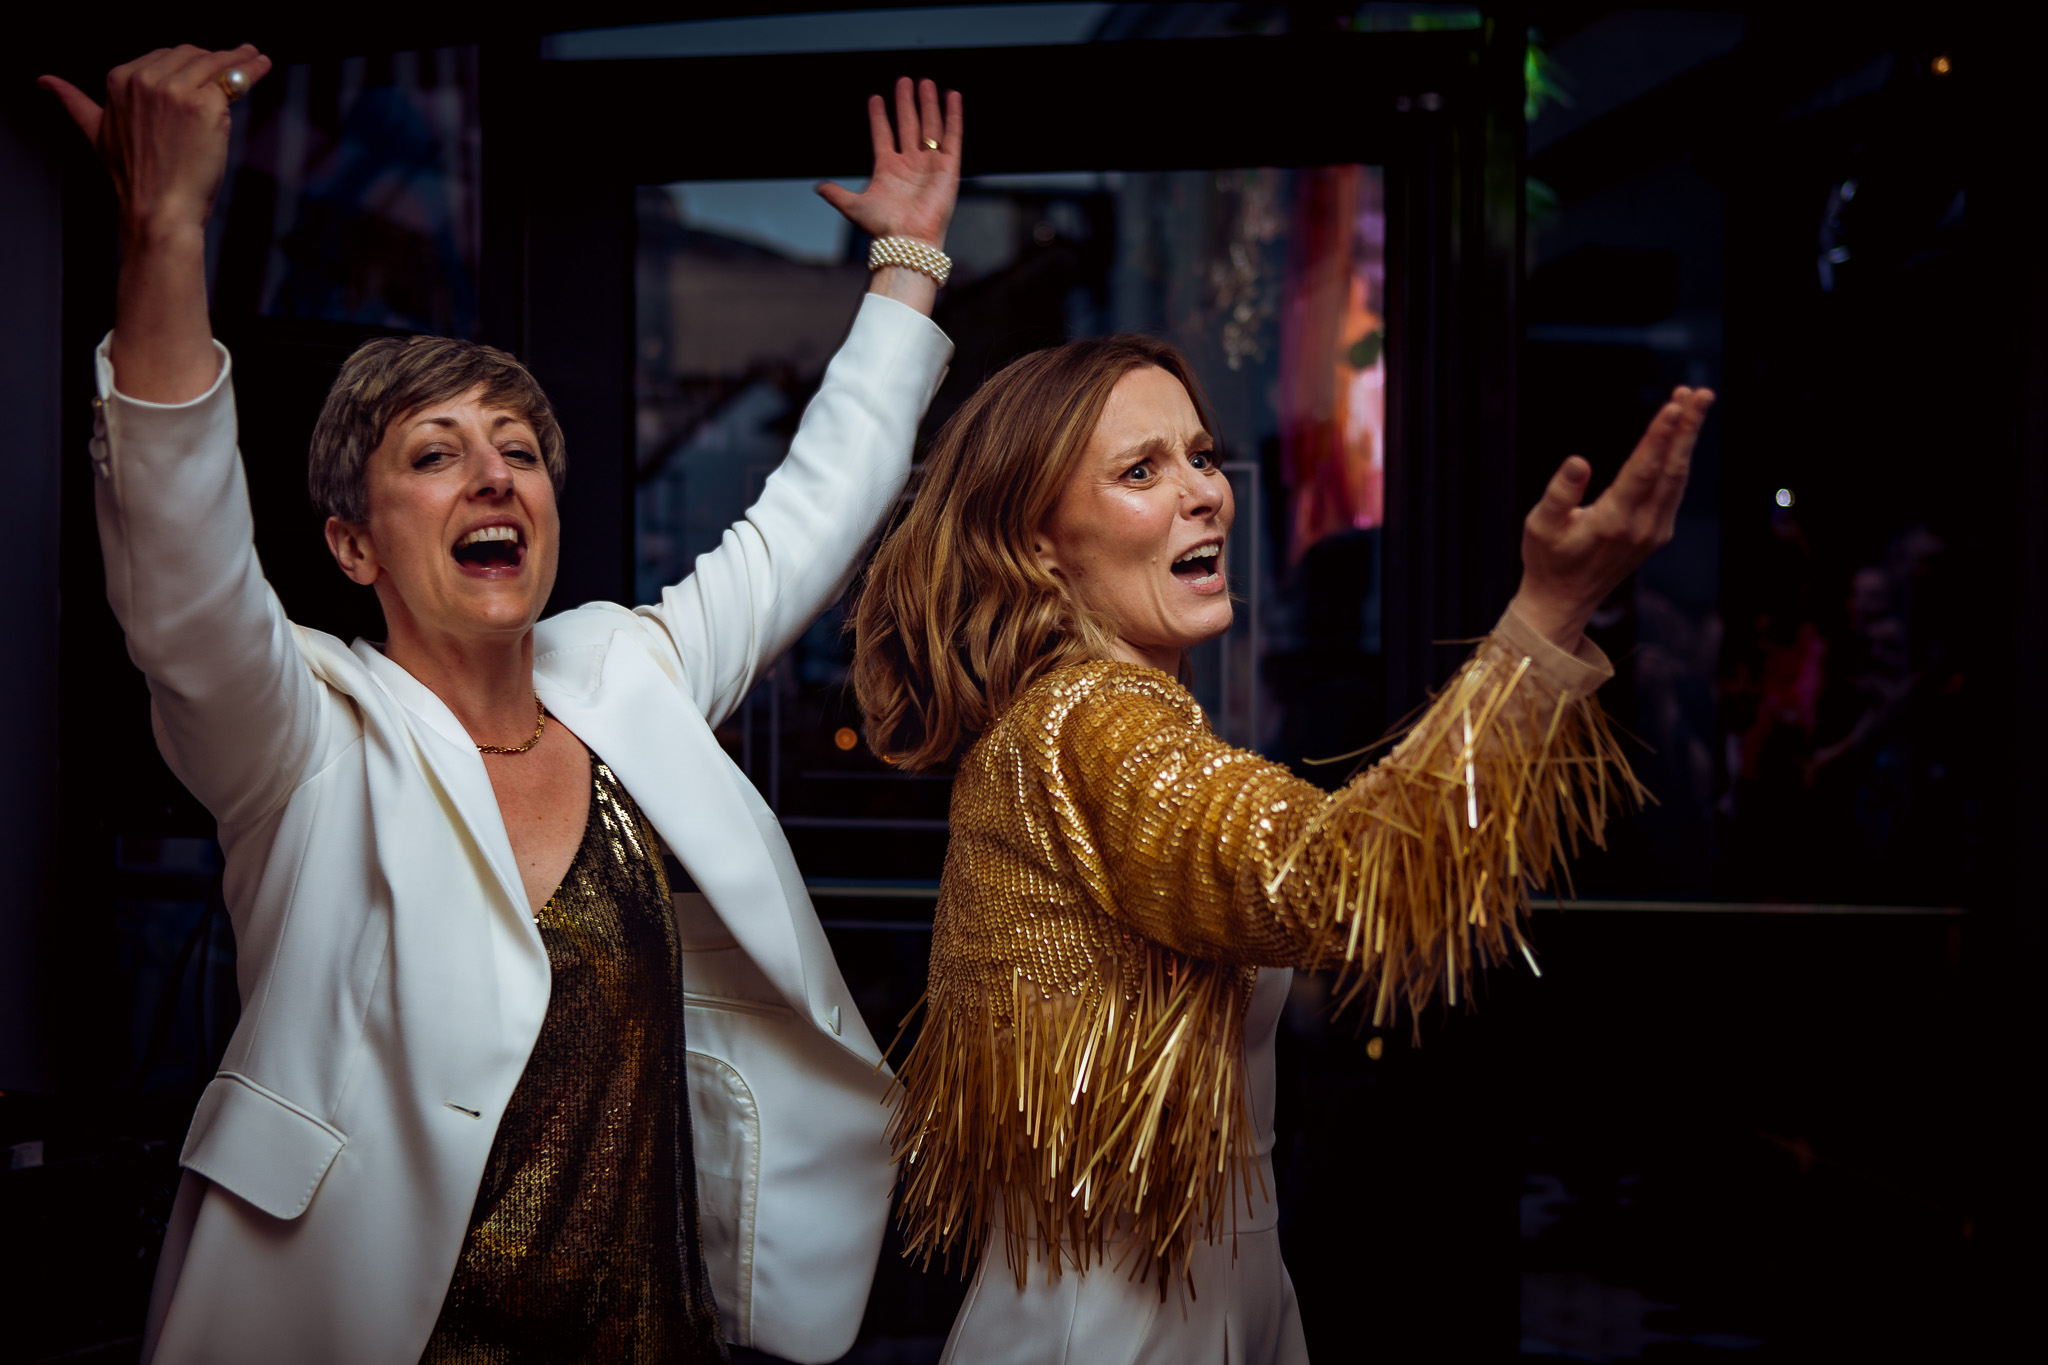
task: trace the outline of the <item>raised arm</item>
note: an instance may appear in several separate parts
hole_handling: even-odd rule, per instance
[[[818,186],[819,194],[870,238],[904,237],[942,251],[957,198],[964,126],[962,97],[958,91],[946,92],[942,116],[939,88],[930,79],[915,84],[906,76],[898,80],[895,91],[896,127],[892,130],[883,97],[871,96],[867,105],[875,167],[866,190],[858,195],[831,181]],[[939,285],[929,276],[902,266],[887,265],[875,272],[869,291],[895,299],[930,317]]]
[[[269,72],[271,61],[248,44],[230,51],[212,52],[189,46],[154,51],[108,73],[106,108],[60,77],[43,76],[38,84],[55,95],[98,151],[111,176],[118,203],[122,251],[111,359],[124,396],[152,403],[181,404],[201,396],[212,386],[220,368],[209,325],[204,269],[205,226],[225,170],[229,136],[229,98],[219,79],[237,69],[251,85]]]
[[[186,47],[158,50],[109,73],[105,108],[56,76],[41,79],[96,147],[111,176],[119,208],[122,252],[114,330],[97,355],[99,407],[93,444],[97,508],[110,602],[126,633],[130,654],[150,682],[160,744],[174,771],[225,825],[262,813],[284,795],[314,755],[330,707],[298,651],[292,627],[259,571],[240,459],[226,353],[211,339],[204,275],[204,228],[226,164],[230,100],[222,76],[235,69],[251,84],[269,71],[269,60],[248,46],[221,53]]]
[[[1612,488],[1584,508],[1585,461],[1568,460],[1525,525],[1525,581],[1513,607],[1393,752],[1339,793],[1329,796],[1276,765],[1217,741],[1140,670],[1101,671],[1087,694],[1060,709],[1059,743],[1039,756],[1062,821],[1093,836],[1069,842],[1108,910],[1148,937],[1199,958],[1264,965],[1339,966],[1382,1024],[1397,1005],[1417,1012],[1440,986],[1453,998],[1474,969],[1529,950],[1520,931],[1529,886],[1552,886],[1583,841],[1600,844],[1608,814],[1641,795],[1591,696],[1612,670],[1581,632],[1595,605],[1670,535],[1694,440],[1713,395],[1683,389],[1659,412]]]
[[[845,587],[867,542],[889,512],[907,480],[917,427],[943,374],[952,346],[929,320],[938,287],[934,279],[900,265],[877,269],[853,328],[805,412],[787,458],[740,521],[727,530],[718,549],[699,557],[690,575],[640,614],[673,649],[681,684],[714,722],[739,704],[757,677]],[[868,102],[875,168],[866,191],[857,195],[833,183],[820,186],[820,194],[871,238],[900,237],[942,249],[957,195],[962,137],[962,102],[956,91],[944,99],[930,80],[915,87],[906,77],[896,85],[896,130],[879,95]]]

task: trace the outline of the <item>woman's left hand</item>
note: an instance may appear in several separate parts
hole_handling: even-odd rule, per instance
[[[1611,485],[1590,505],[1581,505],[1591,473],[1590,465],[1576,454],[1565,461],[1525,520],[1522,549],[1524,575],[1513,605],[1526,622],[1562,648],[1575,651],[1585,626],[1603,599],[1673,535],[1676,515],[1688,480],[1693,447],[1715,396],[1709,389],[1680,386],[1653,417],[1641,440]]]
[[[947,93],[942,117],[938,86],[928,79],[915,84],[905,76],[895,85],[896,127],[893,132],[882,96],[870,97],[869,113],[875,160],[868,188],[858,195],[830,181],[818,187],[818,193],[870,238],[905,237],[942,249],[957,198],[962,146],[962,97],[957,91]]]

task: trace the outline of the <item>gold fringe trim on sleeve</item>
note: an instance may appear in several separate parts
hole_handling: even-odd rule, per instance
[[[1403,1005],[1415,1023],[1440,985],[1449,1004],[1457,1005],[1462,982],[1517,953],[1540,974],[1524,931],[1531,887],[1569,886],[1569,862],[1585,843],[1602,848],[1608,818],[1646,800],[1596,700],[1545,689],[1526,657],[1511,661],[1493,644],[1470,660],[1391,755],[1324,803],[1293,839],[1261,889],[1283,914],[1294,907],[1311,935],[1310,961],[1337,968],[1339,1010],[1369,994],[1373,1026],[1388,1026]]]
[[[1184,1274],[1193,1244],[1228,1234],[1233,1215],[1254,1183],[1242,1076],[1243,1013],[1248,994],[1244,973],[1152,948],[1142,955],[1138,989],[1126,992],[1119,981],[1085,999],[1048,993],[1016,973],[1007,1001],[929,1003],[922,1032],[903,1067],[905,1090],[891,1129],[904,1179],[901,1208],[908,1254],[965,1266],[979,1259],[992,1226],[1001,1228],[1020,1289],[1034,1260],[1045,1261],[1050,1275],[1102,1265],[1138,1277]]]
[[[1553,684],[1496,636],[1487,640],[1388,757],[1333,796],[1213,737],[1192,699],[1165,675],[1132,665],[1094,662],[1055,672],[1028,691],[966,757],[954,786],[951,843],[936,916],[923,1027],[900,1068],[891,1135],[904,1174],[900,1217],[908,1255],[970,1266],[997,1232],[1021,1286],[1035,1260],[1051,1274],[1102,1267],[1141,1278],[1185,1276],[1194,1245],[1227,1236],[1257,1183],[1244,1075],[1244,1013],[1259,965],[1335,968],[1341,1008],[1368,999],[1376,1027],[1406,1009],[1417,1019],[1440,985],[1453,1005],[1477,971],[1519,952],[1536,965],[1523,931],[1530,886],[1550,886],[1584,841],[1599,845],[1610,813],[1642,796],[1596,703]]]

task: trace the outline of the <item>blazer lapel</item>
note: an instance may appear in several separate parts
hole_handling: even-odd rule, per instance
[[[495,794],[474,743],[446,705],[431,690],[369,643],[358,640],[352,649],[402,709],[420,759],[447,796],[497,880],[498,886],[518,922],[529,932],[534,933],[524,888]]]
[[[687,706],[666,674],[618,632],[606,643],[557,650],[536,660],[536,683],[544,703],[611,767],[681,861],[741,947],[791,1005],[805,1016],[816,1019],[782,862],[789,862],[786,848],[771,847],[740,785],[747,780],[730,762],[701,716]]]

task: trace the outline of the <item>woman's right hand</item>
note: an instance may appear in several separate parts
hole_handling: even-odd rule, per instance
[[[37,83],[56,96],[84,135],[95,145],[110,174],[121,207],[124,236],[165,234],[203,228],[224,175],[229,141],[229,101],[217,78],[238,67],[252,85],[270,70],[271,61],[248,44],[218,53],[187,45],[154,51],[110,71],[107,78],[107,105],[103,108],[70,82],[46,74]]]
[[[942,116],[939,88],[930,79],[917,83],[899,77],[895,93],[897,125],[893,132],[882,96],[870,96],[868,113],[875,161],[868,187],[858,195],[831,181],[817,187],[820,195],[871,238],[902,236],[942,249],[957,199],[962,143],[963,103],[958,91],[947,92]]]
[[[251,45],[216,53],[187,45],[153,52],[109,72],[105,109],[68,81],[46,74],[37,84],[57,97],[106,164],[120,204],[122,253],[111,357],[120,392],[131,398],[172,405],[198,398],[215,383],[220,368],[212,342],[205,283],[205,226],[225,172],[230,132],[229,99],[217,77],[238,67],[253,86],[273,65]]]
[[[818,193],[870,238],[905,237],[942,250],[957,199],[963,138],[963,100],[958,91],[946,92],[942,114],[939,88],[930,80],[914,83],[907,77],[898,80],[895,92],[896,127],[892,130],[883,97],[871,96],[868,110],[875,165],[866,190],[858,194],[830,181],[818,186]],[[877,271],[872,289],[931,314],[938,286],[926,276],[899,266],[887,266]]]

